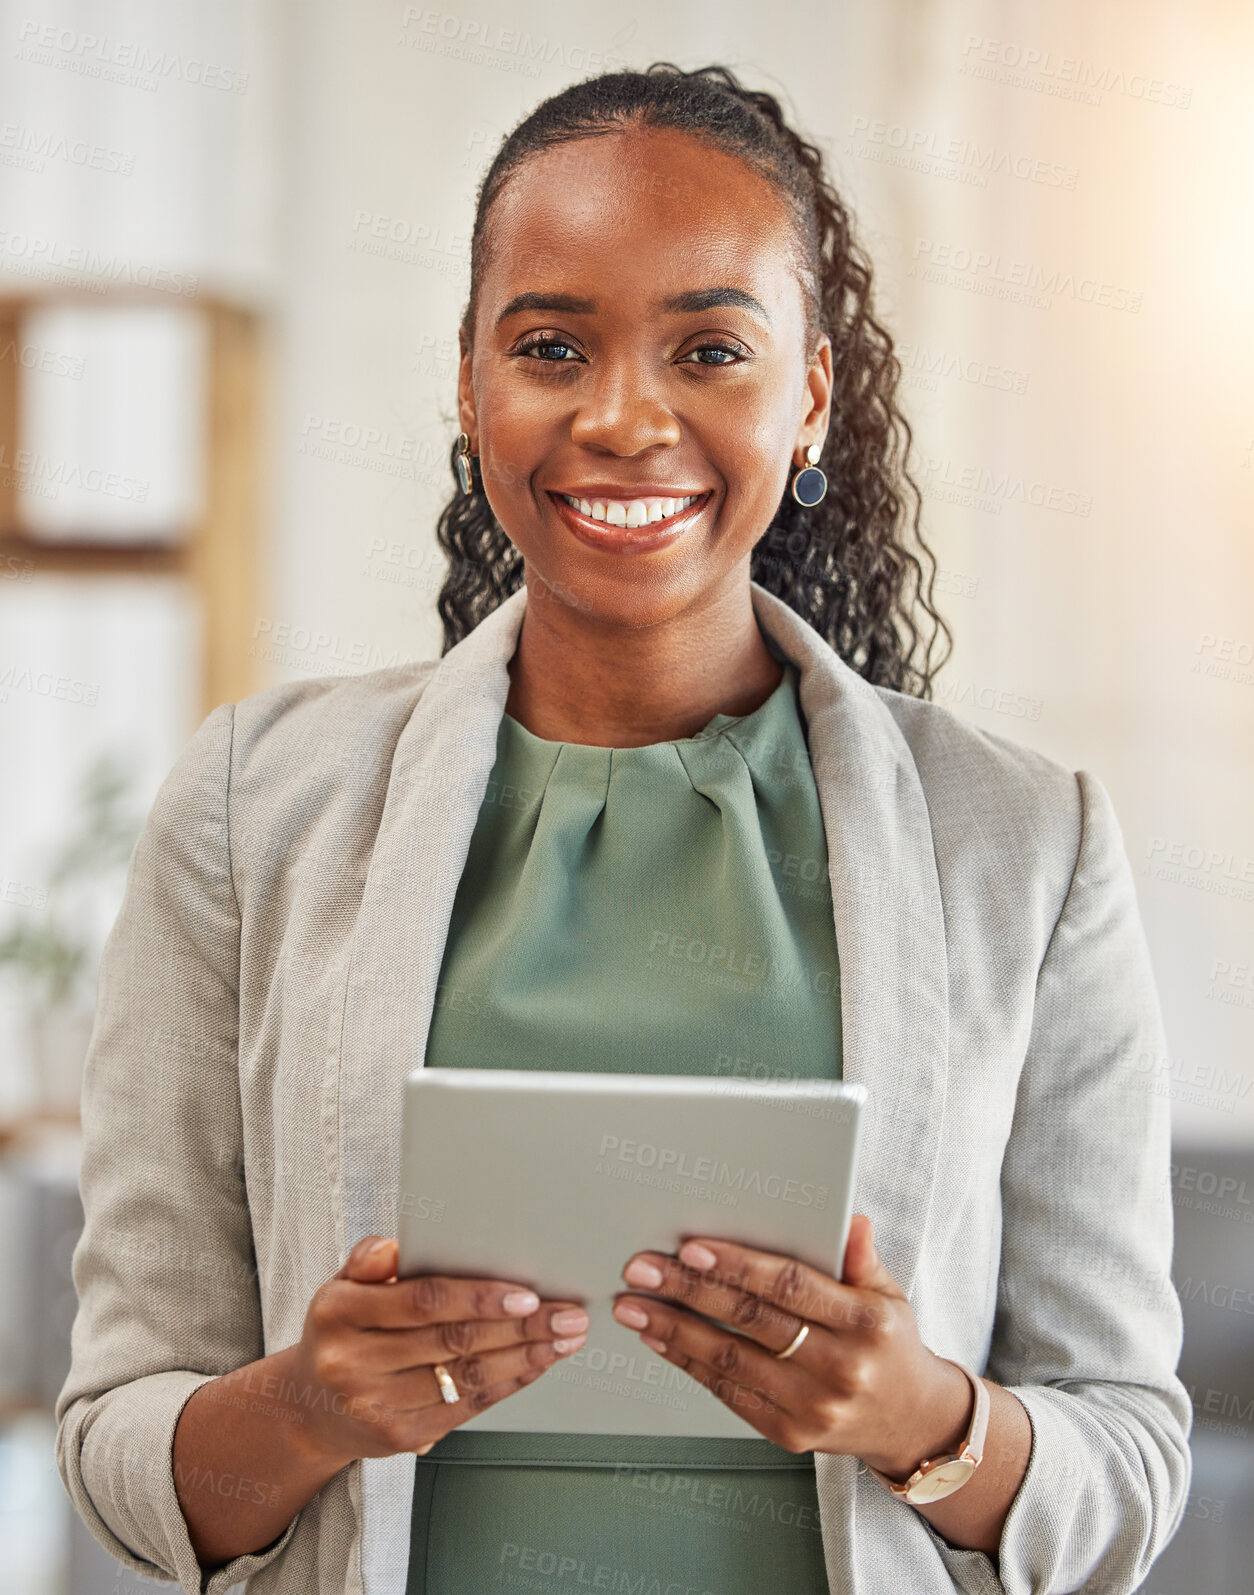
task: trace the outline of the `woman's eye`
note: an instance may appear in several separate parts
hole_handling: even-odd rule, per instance
[[[724,365],[736,363],[742,358],[738,350],[722,345],[703,345],[691,351],[684,357],[684,361],[712,365]],[[711,356],[715,358],[706,359],[701,356]]]
[[[552,339],[537,341],[522,348],[520,353],[533,355],[548,363],[562,363],[572,356],[578,357],[572,346],[560,340]]]

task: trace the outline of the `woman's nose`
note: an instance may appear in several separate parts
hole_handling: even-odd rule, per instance
[[[583,395],[572,425],[572,440],[577,444],[626,457],[657,447],[673,447],[680,441],[681,431],[678,421],[664,401],[638,373],[625,369],[606,373]]]

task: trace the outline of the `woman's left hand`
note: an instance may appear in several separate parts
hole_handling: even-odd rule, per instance
[[[721,1240],[688,1239],[675,1257],[653,1252],[636,1253],[623,1270],[624,1280],[653,1295],[620,1294],[614,1303],[615,1320],[638,1331],[645,1345],[699,1381],[763,1435],[786,1450],[856,1455],[893,1479],[906,1479],[924,1458],[960,1448],[972,1406],[971,1386],[961,1369],[931,1352],[921,1341],[912,1307],[874,1248],[870,1218],[857,1213],[852,1220],[841,1281],[792,1258]],[[777,1358],[805,1323],[810,1331],[790,1359]]]

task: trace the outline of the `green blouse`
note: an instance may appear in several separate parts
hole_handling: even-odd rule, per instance
[[[746,716],[717,715],[695,736],[637,748],[610,748],[538,739],[508,713],[501,720],[496,757],[456,895],[427,1048],[426,1065],[726,1075],[755,1078],[840,1078],[840,983],[822,816],[809,760],[794,666],[770,648],[784,668],[778,687]],[[826,1589],[812,1453],[799,1457],[754,1434],[742,1440],[515,1434],[454,1430],[417,1462],[407,1595],[483,1595],[487,1589],[568,1592],[590,1589],[797,1595]]]

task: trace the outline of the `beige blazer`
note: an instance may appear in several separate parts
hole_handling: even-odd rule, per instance
[[[842,987],[845,1076],[870,1092],[858,1199],[931,1347],[1014,1389],[1032,1419],[1031,1463],[1006,1522],[998,1559],[952,1547],[850,1456],[816,1456],[821,1524],[831,1591],[1031,1595],[1082,1590],[1131,1595],[1182,1519],[1190,1475],[1188,1394],[1175,1375],[1183,1328],[1171,1268],[1167,1048],[1131,871],[1112,803],[1100,782],[916,699],[867,684],[786,604],[753,584],[757,621],[795,664],[826,831]],[[200,1590],[201,1575],[174,1492],[170,1443],[182,1405],[202,1382],[298,1340],[310,1296],[366,1233],[395,1234],[401,1087],[423,1055],[452,904],[491,767],[527,593],[520,590],[441,660],[272,687],[208,715],[163,783],[130,862],[123,904],[104,951],[83,1096],[85,1228],[73,1261],[79,1300],[70,1373],[58,1402],[58,1463],[77,1510],[102,1544],[129,1567]],[[414,1458],[404,1454],[345,1467],[262,1554],[239,1557],[206,1581],[211,1595],[250,1575],[253,1595],[404,1595]]]

